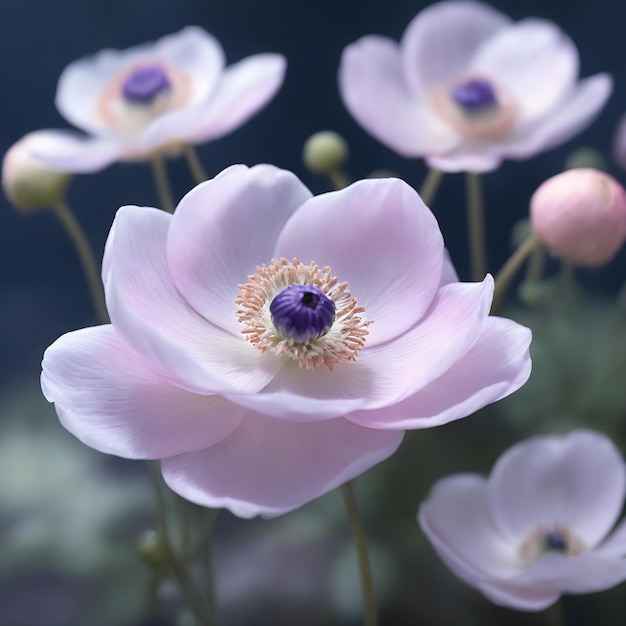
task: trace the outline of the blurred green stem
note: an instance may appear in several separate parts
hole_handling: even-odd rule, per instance
[[[377,626],[378,622],[375,594],[372,575],[368,554],[366,536],[359,513],[354,493],[352,481],[349,481],[341,487],[343,497],[352,531],[357,553],[359,568],[364,599],[364,626]]]
[[[74,245],[86,278],[93,306],[98,320],[105,325],[110,322],[105,302],[99,267],[92,249],[86,236],[70,207],[64,200],[60,200],[51,207],[67,233]]]
[[[545,626],[564,626],[565,624],[562,605],[560,600],[559,600],[544,611],[545,618]]]
[[[466,179],[467,209],[467,216],[471,272],[471,279],[474,281],[482,281],[487,273],[487,261],[485,237],[485,222],[482,187],[480,178],[476,173],[466,172]]]
[[[162,480],[159,463],[152,460],[149,465],[157,501],[159,532],[163,543],[166,547],[168,556],[167,565],[172,576],[182,591],[197,622],[197,626],[216,626],[212,610],[205,600],[202,594],[197,588],[190,574],[178,556],[171,541],[167,516],[167,505],[164,492],[164,484]]]
[[[203,167],[196,150],[193,146],[186,144],[184,148],[184,154],[193,178],[196,184],[199,184],[207,180],[207,175]]]
[[[159,199],[160,208],[170,213],[174,213],[174,202],[167,174],[165,158],[162,156],[155,156],[152,161],[152,170],[156,188]]]
[[[531,233],[519,246],[499,271],[495,278],[495,287],[493,300],[491,310],[491,314],[497,314],[502,306],[505,294],[512,280],[517,272],[529,256],[542,245],[540,241],[532,231]]]
[[[339,169],[328,172],[328,176],[335,190],[340,190],[345,188],[350,185],[350,180],[344,172]]]
[[[419,190],[419,194],[425,204],[430,207],[443,177],[443,172],[432,168],[430,168]]]

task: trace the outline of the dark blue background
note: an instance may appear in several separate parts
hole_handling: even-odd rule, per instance
[[[308,173],[299,161],[304,140],[313,132],[331,127],[347,137],[352,151],[348,168],[353,177],[365,177],[371,170],[383,167],[393,170],[418,187],[426,171],[421,160],[403,160],[367,135],[344,110],[335,82],[342,48],[365,34],[378,33],[398,39],[409,21],[427,3],[398,0],[379,2],[260,0],[2,0],[0,47],[2,98],[0,146],[3,152],[24,134],[38,128],[69,127],[53,106],[58,75],[69,62],[107,47],[124,48],[177,31],[188,23],[201,25],[220,39],[230,63],[257,52],[283,52],[289,63],[285,84],[276,99],[252,121],[231,135],[200,148],[200,155],[210,176],[231,164],[268,162],[294,170],[315,193],[326,190],[329,183]],[[47,212],[26,216],[18,213],[3,199],[0,214],[0,383],[9,384],[19,375],[38,376],[40,357],[46,346],[65,331],[94,323],[89,297],[72,247],[54,217]],[[580,51],[582,76],[608,70],[616,79],[615,91],[601,117],[590,129],[564,146],[526,162],[509,162],[485,178],[490,247],[490,270],[495,273],[509,253],[510,225],[526,214],[530,194],[542,180],[560,170],[567,155],[577,146],[592,145],[608,155],[616,123],[626,106],[625,44],[626,2],[534,0],[524,2],[499,0],[491,4],[517,18],[540,16],[556,21],[574,40]],[[116,208],[124,204],[156,205],[157,201],[149,168],[144,164],[117,164],[98,174],[77,176],[67,195],[100,257]],[[461,175],[446,177],[434,207],[451,252],[462,276],[467,278],[463,184]],[[623,256],[606,271],[586,273],[583,279],[600,290],[616,290],[623,281]],[[170,170],[177,199],[191,187],[192,181],[182,161],[171,161]]]

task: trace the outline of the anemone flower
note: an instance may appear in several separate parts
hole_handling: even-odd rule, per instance
[[[489,316],[494,283],[490,275],[481,283],[459,283],[447,258],[437,221],[412,188],[398,179],[364,180],[342,190],[314,197],[295,175],[266,164],[254,167],[234,166],[186,194],[173,215],[152,208],[129,206],[119,209],[105,249],[103,278],[111,324],[75,331],[61,337],[44,354],[42,381],[43,393],[55,406],[62,424],[86,444],[104,452],[135,459],[162,459],[163,478],[178,494],[202,506],[225,507],[241,517],[276,515],[294,509],[347,481],[391,455],[400,444],[405,429],[426,428],[461,418],[519,388],[528,379],[530,331],[509,320]]]
[[[454,0],[435,4],[421,11],[407,27],[399,45],[389,38],[373,35],[363,37],[344,51],[339,72],[339,87],[345,105],[357,121],[377,139],[403,156],[425,158],[431,167],[447,172],[466,171],[477,173],[496,169],[504,158],[526,159],[566,141],[585,128],[600,111],[612,89],[611,77],[603,73],[578,81],[578,53],[573,43],[556,25],[543,19],[531,18],[515,22],[501,12],[479,2]]]
[[[501,456],[488,479],[474,474],[454,475],[439,481],[421,506],[418,517],[421,527],[442,559],[457,576],[478,589],[494,603],[522,610],[533,611],[541,610],[556,602],[562,593],[585,593],[605,590],[626,580],[626,524],[622,522],[616,529],[610,532],[622,510],[626,488],[626,465],[620,453],[607,437],[590,431],[580,430],[563,437],[538,437],[515,445]]]
[[[179,32],[156,41],[122,51],[104,50],[92,57],[77,60],[65,68],[59,80],[56,98],[57,108],[66,119],[89,135],[66,131],[49,131],[47,146],[36,155],[50,166],[60,170],[77,173],[98,171],[116,161],[146,160],[162,154],[177,154],[185,144],[197,144],[216,139],[234,130],[250,118],[272,98],[282,84],[286,65],[284,57],[271,53],[252,55],[225,69],[224,53],[217,39],[199,27],[187,27]]]

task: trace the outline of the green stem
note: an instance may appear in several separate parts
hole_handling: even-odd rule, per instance
[[[97,318],[101,323],[106,324],[110,321],[105,303],[99,267],[92,249],[86,236],[70,207],[64,200],[60,200],[51,207],[73,243],[77,253],[86,278],[92,302]]]
[[[184,154],[193,178],[196,184],[206,181],[208,177],[204,169],[196,151],[190,144],[186,144],[184,148]]]
[[[563,626],[565,622],[561,603],[560,599],[551,606],[544,611],[545,618],[545,626]]]
[[[545,270],[546,260],[546,249],[542,246],[538,245],[533,251],[530,256],[525,277],[526,280],[535,282],[541,279]]]
[[[512,279],[529,256],[542,245],[534,233],[531,233],[520,245],[511,256],[496,275],[494,295],[491,310],[491,314],[497,314],[503,303],[504,297]]]
[[[359,513],[354,493],[352,480],[341,486],[343,497],[351,527],[357,553],[362,588],[364,600],[364,626],[377,626],[378,622],[376,602],[372,574],[368,554],[366,536]]]
[[[420,188],[419,194],[425,204],[430,207],[432,202],[439,187],[444,174],[442,171],[430,168]]]
[[[170,213],[173,213],[175,207],[166,169],[165,157],[157,156],[152,161],[152,170],[159,201],[162,209]]]
[[[346,174],[342,171],[338,169],[328,172],[328,175],[335,190],[343,189],[350,185],[350,180]]]
[[[191,576],[180,560],[171,542],[167,517],[167,506],[158,462],[149,462],[150,471],[156,495],[159,527],[161,538],[167,550],[168,558],[167,564],[171,573],[187,600],[197,622],[197,626],[216,626],[212,611],[197,588]]]
[[[482,188],[480,178],[477,174],[469,172],[466,175],[467,209],[468,232],[471,269],[471,276],[473,281],[482,281],[487,273],[487,260],[485,240],[485,223]]]

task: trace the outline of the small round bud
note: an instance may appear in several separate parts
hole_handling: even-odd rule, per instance
[[[168,564],[171,558],[171,552],[169,546],[160,533],[153,530],[148,530],[141,537],[137,545],[137,550],[139,555],[144,562],[151,567],[156,568],[162,567]]]
[[[12,146],[4,156],[2,171],[2,185],[6,196],[17,208],[27,211],[49,207],[62,199],[72,177],[67,173],[53,170],[36,159],[33,154],[39,144],[47,139],[37,131],[26,135]]]
[[[553,254],[578,265],[593,267],[608,263],[618,251],[626,238],[626,192],[617,181],[605,173],[592,169],[572,169],[550,178],[541,185],[532,196],[530,206],[531,220],[534,231],[542,242]]]
[[[603,155],[597,150],[590,147],[581,147],[572,152],[567,158],[564,165],[565,169],[592,168],[603,171],[607,169],[607,164]]]
[[[327,174],[338,171],[343,165],[348,155],[348,146],[345,140],[338,134],[332,131],[323,131],[314,134],[305,142],[303,153],[303,161],[306,167],[310,170],[317,173]]]

